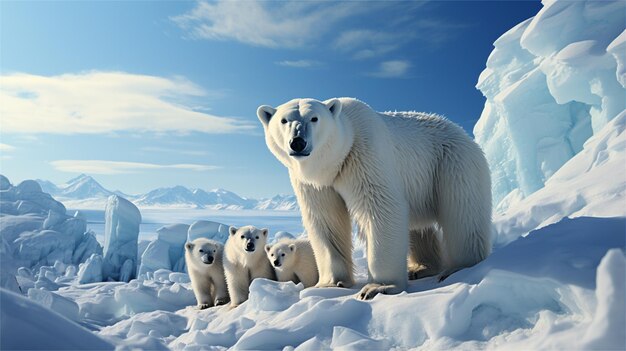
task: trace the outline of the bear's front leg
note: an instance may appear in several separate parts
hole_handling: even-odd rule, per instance
[[[315,188],[310,185],[300,183],[292,177],[292,182],[301,210],[303,222],[313,249],[319,273],[319,280],[316,287],[350,287],[354,284],[352,254],[351,221],[346,205],[340,195],[333,189],[329,187]]]
[[[234,308],[244,302],[248,299],[249,291],[249,286],[250,282],[248,279],[248,272],[242,269],[236,269],[232,270],[225,270],[228,291],[230,299],[230,307]]]
[[[215,293],[216,296],[215,301],[215,306],[218,306],[227,304],[230,300],[226,283],[225,278],[226,277],[222,276],[220,277],[214,281]]]
[[[390,294],[396,294],[406,290],[407,283],[407,274],[408,232],[408,207],[402,205],[402,196],[393,197],[386,197],[393,200],[386,204],[376,203],[374,198],[365,198],[361,200],[374,202],[362,207],[366,209],[373,209],[376,213],[363,213],[359,217],[364,222],[359,224],[365,229],[367,244],[367,254],[369,277],[370,283],[364,286],[357,295],[357,299],[366,300],[371,299],[379,293]]]
[[[197,307],[200,309],[205,309],[213,306],[212,298],[210,292],[210,282],[203,277],[198,277],[198,274],[194,272],[195,273],[190,275],[193,291],[197,301]]]

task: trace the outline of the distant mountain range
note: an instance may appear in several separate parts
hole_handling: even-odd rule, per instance
[[[105,188],[89,175],[82,174],[65,183],[57,185],[47,180],[36,180],[41,186],[43,191],[49,193],[70,208],[103,208],[107,198],[111,195],[119,195],[133,202],[139,207],[147,208],[154,207],[202,208],[215,209],[238,210],[244,209],[294,211],[299,209],[296,199],[294,195],[277,195],[271,198],[263,199],[251,199],[243,197],[224,189],[216,189],[208,191],[201,189],[192,189],[182,186],[155,189],[144,194],[134,195],[122,193],[121,191],[112,191]]]

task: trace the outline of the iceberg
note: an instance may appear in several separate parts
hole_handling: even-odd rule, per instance
[[[172,225],[164,226],[158,229],[157,230],[157,239],[169,244],[169,261],[172,270],[180,272],[184,271],[184,243],[186,242],[188,230],[190,226],[186,224],[174,224]]]
[[[491,168],[493,201],[497,212],[505,211],[511,201],[502,201],[508,196],[523,198],[535,192],[570,159],[581,151],[586,140],[599,131],[626,108],[624,69],[624,25],[626,18],[623,2],[578,1],[574,2],[545,0],[538,14],[514,27],[496,40],[493,51],[487,61],[487,66],[478,79],[477,87],[486,98],[485,107],[474,129],[476,140],[483,148]]]
[[[229,226],[216,222],[205,220],[199,220],[191,224],[188,231],[187,241],[190,242],[198,238],[205,238],[218,241],[224,243],[228,238],[228,230]]]
[[[134,277],[136,269],[138,247],[137,242],[141,220],[141,215],[136,206],[129,201],[117,195],[112,195],[108,199],[105,211],[105,228],[104,239],[105,243],[103,252],[104,256],[103,265],[103,279],[117,281],[125,278],[127,282]]]

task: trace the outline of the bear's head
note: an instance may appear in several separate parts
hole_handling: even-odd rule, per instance
[[[336,98],[325,101],[310,99],[294,99],[276,108],[265,105],[259,107],[256,113],[264,128],[266,142],[270,150],[278,160],[291,170],[296,171],[299,177],[306,181],[308,177],[311,183],[323,183],[316,178],[324,177],[328,167],[335,168],[343,161],[352,142],[351,136],[346,133],[344,124],[342,120],[342,101]]]
[[[287,242],[279,242],[273,245],[266,245],[265,250],[268,258],[271,263],[276,270],[281,270],[284,268],[293,266],[293,261],[295,260],[296,246],[295,244]]]
[[[229,240],[233,241],[237,247],[241,248],[245,253],[251,254],[255,252],[258,247],[263,247],[266,242],[268,233],[268,229],[258,229],[253,226],[246,226],[239,228],[232,226],[229,229],[229,233],[230,235]]]
[[[194,263],[200,265],[205,265],[209,266],[213,264],[217,259],[219,255],[221,255],[223,248],[222,244],[212,240],[204,238],[199,238],[191,242],[188,242],[184,245],[187,251],[193,259]]]

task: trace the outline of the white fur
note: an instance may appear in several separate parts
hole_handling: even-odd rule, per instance
[[[249,286],[253,279],[260,278],[275,279],[274,271],[266,257],[264,250],[267,238],[268,229],[258,229],[253,226],[246,226],[239,228],[230,226],[229,231],[229,237],[225,245],[224,264],[227,284],[231,302],[231,307],[235,307],[244,302],[248,299],[249,291]],[[252,242],[254,246],[254,251],[250,252],[245,250],[248,242]]]
[[[481,150],[461,128],[444,118],[435,115],[421,114],[417,117],[378,113],[357,99],[341,98],[322,102],[311,99],[295,99],[275,108],[261,106],[257,113],[264,126],[267,145],[274,155],[288,168],[291,181],[302,211],[303,221],[316,256],[320,275],[318,286],[350,286],[354,283],[351,255],[351,216],[365,234],[368,251],[369,284],[362,289],[359,298],[370,298],[379,292],[397,293],[407,288],[407,268],[412,278],[442,273],[442,277],[483,260],[490,252],[491,201],[489,168]],[[304,131],[309,156],[290,156],[290,141],[295,131]]]
[[[223,245],[218,242],[204,238],[199,238],[185,245],[185,257],[186,265],[198,306],[201,309],[228,303],[229,299],[226,283],[222,258],[224,249]],[[202,255],[207,255],[212,258],[212,262],[208,264],[202,261]]]
[[[266,245],[265,249],[267,256],[275,271],[276,275],[278,281],[292,281],[297,284],[301,282],[305,288],[313,286],[318,282],[319,277],[314,254],[311,244],[307,239],[283,239],[273,245]]]

